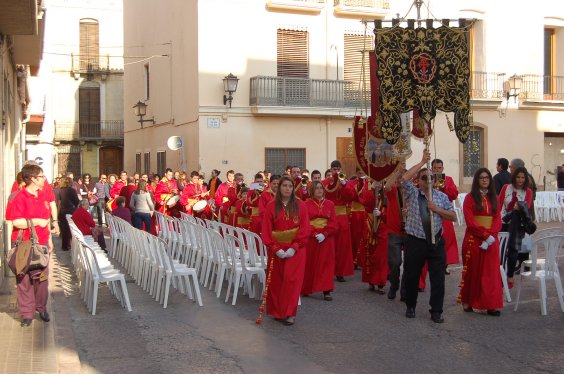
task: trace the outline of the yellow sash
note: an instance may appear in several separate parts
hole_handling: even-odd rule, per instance
[[[351,205],[351,212],[365,211],[365,207],[360,203],[356,201],[353,201]]]
[[[488,229],[491,228],[492,224],[493,218],[492,216],[475,216],[475,219],[478,224]]]
[[[259,214],[259,208],[257,207],[251,207],[251,216],[258,216]]]
[[[196,199],[188,199],[188,206],[190,206],[190,207],[194,205],[194,204],[200,200]]]
[[[327,225],[328,221],[328,219],[324,218],[316,218],[312,220],[310,220],[310,224],[314,227],[318,229],[322,229]]]
[[[280,243],[292,243],[292,242],[296,236],[297,232],[298,232],[298,228],[297,227],[289,230],[279,231],[273,231],[273,235],[276,241]]]
[[[237,224],[240,225],[246,225],[250,223],[250,219],[247,217],[238,217],[237,220]]]
[[[347,207],[344,205],[335,205],[335,209],[336,215],[346,215],[347,213]]]
[[[230,214],[234,214],[236,212],[236,208],[233,206],[231,207],[230,208]]]

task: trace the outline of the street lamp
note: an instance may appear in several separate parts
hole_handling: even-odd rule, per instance
[[[233,98],[232,94],[237,91],[238,80],[237,76],[235,76],[230,73],[229,75],[223,78],[224,90],[224,91],[228,93],[228,96],[226,95],[223,96],[224,106],[229,100],[229,106],[231,109],[231,106]]]
[[[509,91],[505,94],[508,101],[510,97],[514,97],[514,102],[516,102],[518,96],[521,89],[522,83],[522,77],[514,74],[515,75],[511,76],[508,80]]]
[[[138,122],[141,124],[141,128],[143,128],[143,123],[148,122],[152,122],[150,123],[155,124],[154,117],[149,118],[151,119],[144,120],[143,118],[146,114],[147,104],[143,103],[145,102],[138,101],[133,107],[135,115],[139,117],[139,118]]]

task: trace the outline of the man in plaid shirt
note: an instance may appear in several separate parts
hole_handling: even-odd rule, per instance
[[[438,323],[445,322],[442,316],[444,295],[444,283],[445,277],[444,270],[446,261],[445,244],[442,234],[442,219],[456,221],[456,215],[452,204],[444,193],[432,188],[433,180],[433,174],[426,168],[421,169],[430,159],[430,154],[428,150],[424,150],[422,160],[406,172],[402,178],[402,185],[406,202],[407,216],[405,230],[407,234],[404,256],[404,273],[406,289],[406,318],[415,318],[415,310],[418,293],[418,281],[424,263],[428,260],[431,289],[430,305],[431,321]],[[413,183],[412,179],[417,172],[418,187]],[[431,212],[433,216],[433,229],[431,232]],[[433,245],[432,235],[435,239]]]

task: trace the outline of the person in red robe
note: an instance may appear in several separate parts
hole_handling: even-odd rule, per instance
[[[252,210],[247,204],[247,200],[248,188],[243,186],[240,191],[239,197],[235,204],[235,220],[234,218],[235,226],[237,227],[248,230],[250,229],[251,216]]]
[[[366,189],[368,189],[366,176],[362,170],[357,167],[356,171],[357,175],[356,179],[349,181],[350,186],[354,193],[350,206],[350,223],[351,243],[353,260],[355,268],[364,263],[364,256],[359,256],[359,253],[365,253],[366,249],[367,219],[367,211],[364,205],[360,202],[359,197]]]
[[[496,192],[491,173],[487,168],[479,168],[474,175],[471,192],[466,196],[463,205],[463,211],[467,228],[462,246],[463,252],[464,265],[462,274],[461,287],[458,301],[462,303],[464,311],[471,312],[475,309],[486,310],[488,315],[499,316],[500,310],[503,306],[503,299],[500,269],[499,241],[497,237],[501,227],[501,208],[497,200]]]
[[[331,175],[323,181],[325,192],[325,198],[334,203],[337,217],[338,229],[335,240],[335,273],[337,282],[345,282],[344,276],[349,276],[354,274],[354,270],[349,218],[347,212],[347,204],[353,199],[354,193],[353,189],[349,186],[348,181],[344,178],[340,179],[339,175],[341,172],[341,164],[339,160],[336,160],[331,163]]]
[[[236,209],[235,204],[239,198],[241,189],[246,186],[244,182],[244,178],[243,174],[238,172],[234,177],[234,187],[228,189],[227,193],[227,197],[229,201],[228,221],[227,223],[233,226],[236,226]]]
[[[171,216],[180,216],[179,209],[174,209],[173,210],[174,206],[170,207],[167,203],[170,198],[179,194],[179,192],[176,180],[173,179],[173,173],[172,169],[168,168],[165,171],[165,175],[158,184],[155,190],[155,195],[156,209],[161,213]],[[175,205],[180,206],[179,203]]]
[[[119,179],[111,186],[110,191],[110,198],[107,203],[107,207],[110,212],[118,208],[117,204],[115,200],[120,194],[123,187],[127,185],[127,181],[128,177],[126,171],[121,171],[120,174]]]
[[[264,219],[264,215],[267,207],[270,202],[273,201],[278,189],[279,181],[281,177],[278,175],[274,175],[269,179],[269,187],[260,195],[259,200],[258,206],[259,214],[259,219],[261,222],[261,235],[262,233],[262,220]]]
[[[362,270],[362,282],[369,283],[369,289],[380,294],[384,294],[384,287],[387,281],[389,272],[388,265],[388,232],[385,221],[386,217],[386,203],[384,195],[384,188],[380,183],[375,182],[365,189],[359,197],[359,201],[366,207],[367,216],[366,245]]]
[[[235,187],[235,172],[232,170],[228,170],[226,174],[227,180],[219,185],[215,193],[214,199],[214,203],[216,210],[217,214],[219,214],[222,222],[227,223],[226,221],[228,218],[229,207],[224,207],[224,203],[225,204],[229,202],[228,194],[228,190]]]
[[[335,243],[334,238],[337,231],[337,223],[334,205],[331,201],[324,199],[324,189],[323,184],[319,181],[311,182],[311,188],[309,193],[312,197],[305,202],[310,224],[310,233],[306,251],[306,268],[301,292],[303,296],[318,292],[323,292],[324,300],[328,301],[332,300],[331,292],[334,288],[335,250]]]
[[[192,171],[190,174],[190,182],[184,186],[181,197],[179,203],[187,214],[197,216],[202,218],[202,212],[194,212],[193,209],[194,204],[201,200],[205,200],[209,196],[209,192],[200,184],[200,177],[198,171]]]
[[[293,180],[287,176],[280,178],[280,184],[274,200],[267,205],[265,213],[262,230],[262,239],[268,251],[267,287],[266,298],[267,313],[285,325],[294,325],[299,298],[303,282],[306,259],[306,247],[310,229],[307,210],[303,203],[295,197]]]
[[[119,196],[123,196],[125,199],[125,203],[128,208],[129,206],[131,201],[131,197],[136,190],[137,188],[134,177],[128,177],[127,180],[127,185],[123,187],[122,188],[119,194]]]
[[[259,200],[261,195],[264,191],[267,186],[264,182],[264,177],[263,173],[257,173],[254,178],[254,182],[249,186],[249,192],[247,193],[246,206],[248,206],[251,211],[250,220],[250,225],[249,230],[259,235],[260,235],[261,231],[261,221],[259,213]]]

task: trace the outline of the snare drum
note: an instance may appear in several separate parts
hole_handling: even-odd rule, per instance
[[[167,200],[166,205],[170,207],[174,206],[175,205],[179,202],[180,198],[180,196],[179,195],[175,195],[173,196]]]
[[[198,200],[193,206],[193,210],[196,214],[197,213],[204,211],[208,205],[208,202],[205,200]]]

